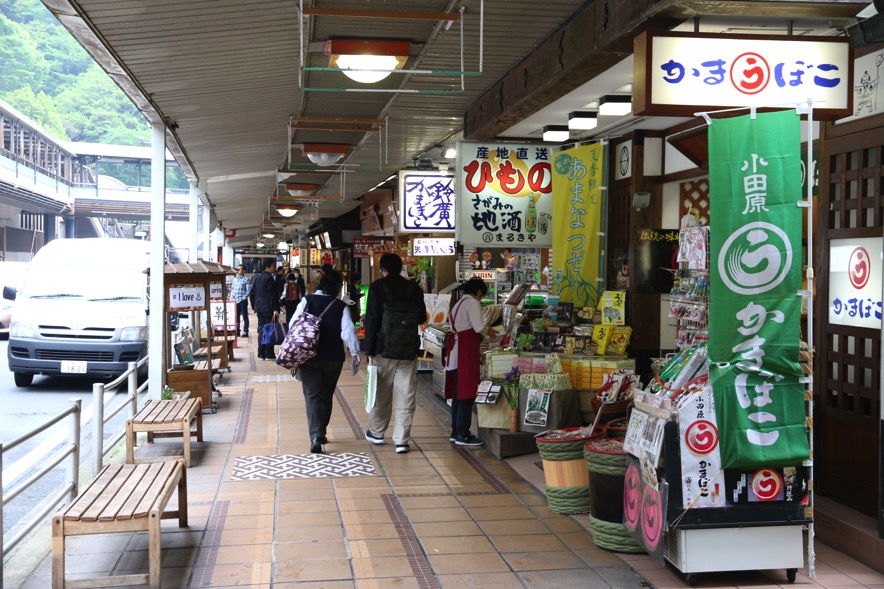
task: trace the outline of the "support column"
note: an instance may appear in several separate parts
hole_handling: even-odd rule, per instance
[[[200,195],[204,193],[205,180],[198,181],[189,181],[190,188],[189,193],[190,200],[189,203],[189,213],[188,220],[190,241],[188,247],[188,262],[198,262],[198,246],[199,242],[198,227],[198,206]]]
[[[43,215],[44,237],[44,245],[48,243],[56,238],[56,215],[49,213]]]
[[[148,379],[149,377],[148,399],[160,400],[166,361],[164,354],[164,339],[166,335],[166,316],[164,308],[165,294],[164,266],[165,262],[165,198],[166,194],[165,171],[165,124],[154,123],[152,127],[151,184],[150,275],[149,328],[150,334],[148,352],[150,357]]]
[[[207,205],[203,207],[202,231],[200,232],[204,246],[203,259],[207,261],[215,261],[216,259],[211,241],[212,232],[214,228],[211,225],[210,209]]]

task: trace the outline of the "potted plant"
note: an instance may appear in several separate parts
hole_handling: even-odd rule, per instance
[[[510,432],[519,432],[519,426],[519,373],[518,369],[514,367],[504,378],[501,386],[501,390],[507,400],[510,410]]]
[[[161,400],[171,400],[174,398],[175,392],[173,388],[167,385],[163,387],[161,394]]]

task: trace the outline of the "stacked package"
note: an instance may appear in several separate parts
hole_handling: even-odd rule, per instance
[[[570,378],[567,373],[544,373],[524,374],[520,374],[520,380],[519,384],[520,388],[529,389],[567,390],[572,388]]]

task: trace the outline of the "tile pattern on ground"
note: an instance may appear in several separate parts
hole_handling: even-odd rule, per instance
[[[269,455],[247,456],[240,456],[235,459],[231,480],[238,481],[276,479],[290,479],[371,476],[376,476],[374,467],[367,453],[332,453],[330,454]]]

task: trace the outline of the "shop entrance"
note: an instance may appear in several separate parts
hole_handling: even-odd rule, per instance
[[[832,240],[881,239],[884,228],[884,207],[882,203],[882,181],[884,177],[884,114],[846,124],[825,126],[824,152],[820,156],[820,190],[817,227],[820,236],[815,245],[819,254],[817,290],[815,408],[816,490],[823,495],[851,506],[861,512],[877,518],[881,441],[879,437],[881,374],[881,330],[873,328],[839,324],[829,318],[831,301],[837,297],[835,276],[830,274],[830,248]],[[881,290],[869,289],[869,296],[880,304]]]

